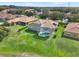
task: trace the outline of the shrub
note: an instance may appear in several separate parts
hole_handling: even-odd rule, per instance
[[[40,13],[39,18],[44,19],[45,19],[49,16],[45,14],[41,14]]]
[[[2,26],[0,26],[0,41],[2,41],[2,39],[8,35],[9,30],[6,28]]]
[[[58,29],[57,27],[55,30],[55,33]]]
[[[35,15],[31,12],[25,12],[25,15],[30,16],[28,17]]]
[[[53,38],[56,38],[56,35],[54,35]]]

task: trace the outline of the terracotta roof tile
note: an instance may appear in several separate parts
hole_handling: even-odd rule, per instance
[[[14,22],[18,22],[19,21],[27,23],[28,22],[36,20],[34,17],[22,16],[23,17],[19,17],[8,21],[9,23]]]
[[[52,24],[57,22],[50,20],[37,20],[39,21],[35,21],[34,23],[42,25],[40,26],[42,27],[46,27],[50,28],[54,28],[56,27]]]
[[[69,23],[66,28],[65,31],[75,33],[79,33],[79,23]]]
[[[3,19],[12,19],[16,17],[16,16],[11,14],[5,13],[0,13],[0,18]]]

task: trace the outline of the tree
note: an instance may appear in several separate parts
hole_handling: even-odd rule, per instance
[[[62,18],[64,14],[65,13],[62,13],[58,11],[53,11],[50,15],[49,13],[49,18],[53,20],[62,19]]]
[[[46,14],[41,14],[40,13],[39,18],[44,19],[45,19],[49,16]]]
[[[15,8],[17,6],[13,5],[9,5],[10,8]]]
[[[33,16],[34,14],[31,12],[27,12],[29,11],[25,12],[25,15],[29,16]]]
[[[67,17],[69,20],[69,22],[79,22],[79,15],[72,15]]]
[[[3,38],[8,35],[9,30],[3,26],[0,26],[0,40],[1,42]]]
[[[23,13],[24,11],[23,10],[15,9],[16,10],[11,10],[7,12],[9,13],[14,14],[18,14],[21,15],[25,13]]]

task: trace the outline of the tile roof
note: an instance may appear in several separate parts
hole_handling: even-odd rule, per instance
[[[69,23],[66,28],[65,31],[75,33],[79,33],[79,23]]]
[[[50,20],[40,20],[33,22],[42,26],[40,27],[46,27],[51,28],[55,28],[56,26],[55,27],[53,23],[57,24],[55,23],[57,22]]]
[[[21,17],[19,17],[8,21],[9,23],[14,22],[19,22],[17,21],[26,22],[24,23],[30,22],[35,20],[37,19],[33,17],[23,16]]]
[[[5,13],[0,12],[0,18],[3,19],[11,19],[16,18],[16,16],[11,14]]]

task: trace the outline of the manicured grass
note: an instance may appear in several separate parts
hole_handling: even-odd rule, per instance
[[[40,56],[79,56],[79,52],[78,54],[79,48],[79,41],[73,40],[67,38],[63,38],[62,35],[64,29],[63,26],[59,25],[58,30],[54,33],[56,34],[53,34],[49,37],[44,38],[40,37],[38,37],[37,33],[32,31],[28,30],[28,28],[24,26],[13,26],[9,27],[10,31],[8,36],[4,38],[2,42],[0,42],[0,54],[7,55],[13,55],[13,56],[17,54],[26,53],[36,54]],[[56,35],[56,38],[53,38],[54,35]],[[18,31],[19,30],[21,31]]]

